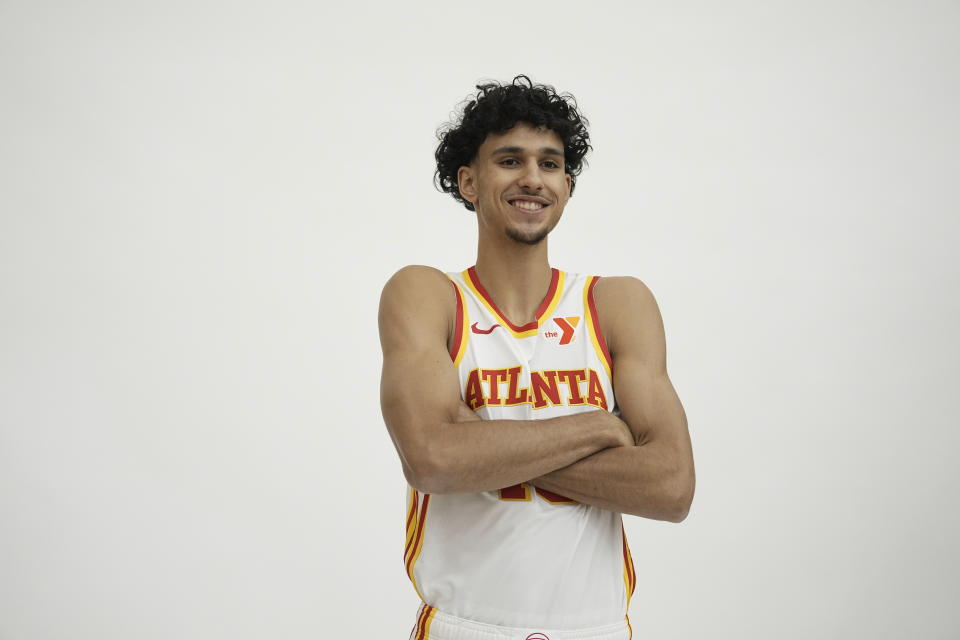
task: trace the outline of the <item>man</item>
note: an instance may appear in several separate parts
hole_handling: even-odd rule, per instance
[[[422,602],[411,636],[412,640],[493,640],[628,639],[632,634],[627,613],[636,579],[620,513],[674,522],[685,519],[694,494],[694,467],[685,414],[666,372],[664,330],[655,298],[641,281],[632,277],[601,278],[564,272],[548,265],[547,240],[571,196],[589,144],[586,123],[572,97],[518,75],[510,85],[484,84],[455,124],[442,133],[437,153],[437,185],[476,214],[479,234],[476,264],[460,273],[408,265],[393,276],[382,291],[379,321],[384,358],[381,393],[383,415],[409,485],[404,566]]]

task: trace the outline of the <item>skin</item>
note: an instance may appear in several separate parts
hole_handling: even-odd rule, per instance
[[[458,376],[449,355],[455,320],[455,295],[446,274],[429,267],[408,265],[392,277],[382,292],[379,319],[384,359],[380,406],[409,484],[426,493],[487,491],[526,482],[587,504],[653,519],[680,522],[687,516],[695,489],[693,456],[684,410],[667,374],[664,331],[656,299],[642,281],[632,277],[601,277],[594,290],[600,326],[613,359],[613,382],[621,419],[602,409],[543,420],[482,420],[462,402]],[[508,132],[487,136],[471,165],[459,168],[458,178],[461,194],[475,206],[478,226],[477,274],[498,306],[513,323],[521,325],[536,319],[534,312],[548,290],[551,273],[547,257],[547,238],[560,219],[570,196],[570,176],[563,171],[562,142],[554,132],[520,123]],[[532,215],[512,205],[517,198],[547,205]]]

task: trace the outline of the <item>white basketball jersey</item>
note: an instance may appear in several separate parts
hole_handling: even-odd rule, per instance
[[[428,606],[458,617],[500,626],[575,629],[624,621],[635,584],[634,569],[620,513],[580,503],[522,483],[496,491],[427,495],[408,486],[405,567],[417,593]],[[610,410],[618,414],[612,388],[611,359],[598,325],[592,291],[598,278],[552,269],[552,283],[531,324],[515,326],[501,313],[471,267],[461,273],[448,273],[457,296],[457,323],[450,355],[459,374],[462,399],[483,419],[543,419],[594,410]]]

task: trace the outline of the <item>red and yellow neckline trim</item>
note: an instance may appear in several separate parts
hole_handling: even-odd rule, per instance
[[[465,282],[492,314],[499,320],[503,327],[516,337],[531,337],[537,335],[538,330],[545,317],[549,317],[558,304],[564,290],[565,272],[551,267],[552,277],[546,295],[535,312],[535,320],[521,326],[514,325],[500,310],[480,281],[477,275],[475,266],[471,266],[462,273]]]

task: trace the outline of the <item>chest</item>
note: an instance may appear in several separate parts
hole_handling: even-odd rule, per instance
[[[481,301],[465,293],[465,349],[458,365],[463,400],[485,418],[551,417],[590,408],[612,409],[614,402],[610,373],[597,339],[596,326],[580,280],[572,279],[567,290],[552,308],[533,323],[520,328],[508,323]]]

